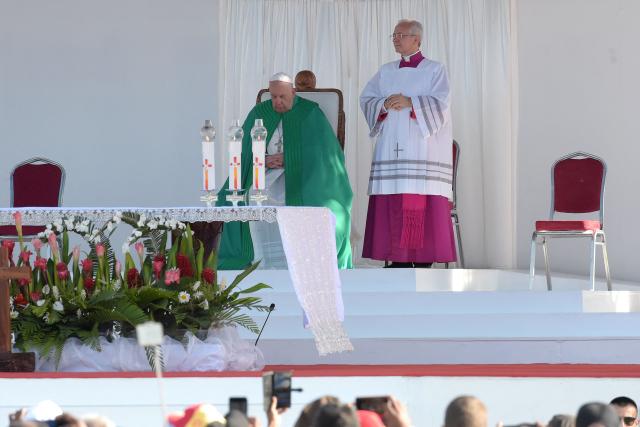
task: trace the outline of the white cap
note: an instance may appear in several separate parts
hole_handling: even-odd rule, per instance
[[[28,409],[25,418],[26,420],[39,421],[49,421],[54,420],[57,416],[62,415],[63,412],[59,405],[54,402],[50,400],[46,400],[40,402],[33,406]]]
[[[284,82],[293,85],[293,79],[287,74],[283,72],[279,72],[275,74],[270,78],[269,82]]]

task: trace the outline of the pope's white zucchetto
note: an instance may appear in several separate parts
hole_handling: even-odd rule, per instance
[[[292,77],[287,74],[283,72],[279,72],[275,74],[270,78],[269,82],[283,82],[288,83],[293,85],[293,81]]]

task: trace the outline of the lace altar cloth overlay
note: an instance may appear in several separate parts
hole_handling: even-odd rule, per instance
[[[277,209],[277,218],[290,274],[299,302],[305,313],[308,324],[314,336],[316,347],[320,355],[354,350],[343,326],[344,310],[341,289],[341,283],[337,266],[337,256],[335,240],[335,218],[328,208],[298,208],[290,207]]]
[[[213,208],[199,207],[165,207],[153,208],[125,207],[109,208],[105,207],[85,208],[70,208],[64,207],[54,208],[27,207],[23,208],[0,208],[0,225],[14,225],[13,213],[21,212],[23,225],[46,225],[62,217],[81,216],[101,225],[114,217],[115,213],[130,212],[140,215],[144,214],[147,218],[158,217],[170,218],[183,222],[190,222],[203,221],[207,222],[220,221],[226,222],[235,221],[264,221],[272,223],[276,221],[276,207],[217,207]]]
[[[190,333],[186,334],[183,343],[165,336],[162,351],[165,371],[226,371],[230,370],[247,371],[258,371],[264,368],[264,357],[261,351],[251,343],[240,338],[234,326],[220,329],[211,329],[202,341]],[[100,340],[101,352],[84,345],[76,338],[67,339],[58,368],[53,359],[42,359],[36,356],[36,371],[93,372],[116,371],[151,371],[144,349],[138,345],[136,339],[119,337],[110,343],[102,336]]]

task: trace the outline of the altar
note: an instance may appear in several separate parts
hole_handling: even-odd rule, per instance
[[[58,227],[69,227],[69,231],[84,226],[89,222],[96,225],[95,230],[109,229],[120,224],[124,215],[139,219],[137,225],[154,228],[161,224],[176,224],[203,221],[207,222],[220,221],[264,221],[278,224],[282,239],[284,252],[287,259],[289,276],[299,304],[304,314],[304,324],[300,321],[300,328],[308,327],[313,335],[318,355],[324,355],[353,350],[352,345],[342,325],[344,314],[340,277],[336,262],[335,233],[335,219],[328,208],[306,207],[166,207],[151,208],[131,207],[97,208],[29,208],[0,208],[0,224],[13,224],[19,215],[21,225],[48,225],[46,230],[54,230]],[[139,232],[136,228],[123,247],[129,258],[129,247]],[[84,238],[92,242],[92,252],[97,244],[90,239],[99,239],[99,233],[95,231],[91,234],[85,233]],[[246,369],[260,369],[262,364],[252,359]],[[172,368],[193,366],[195,365],[183,360]],[[141,256],[140,272],[146,267]],[[207,370],[217,370],[208,365]],[[101,346],[106,346],[107,342],[101,342]],[[224,334],[229,340],[229,333]],[[177,348],[175,341],[172,348]]]

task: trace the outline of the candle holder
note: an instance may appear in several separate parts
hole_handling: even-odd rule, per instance
[[[234,207],[238,207],[238,203],[243,201],[245,200],[245,196],[241,194],[246,190],[240,189],[242,190],[227,190],[229,194],[229,195],[226,196],[226,200],[230,202],[231,202]]]
[[[206,203],[207,207],[211,208],[214,203],[218,201],[218,199],[217,195],[215,191],[206,191],[204,195],[200,197],[200,201]]]
[[[249,200],[254,203],[258,206],[262,206],[262,203],[267,200],[268,200],[268,196],[261,190],[256,190],[249,196]]]

